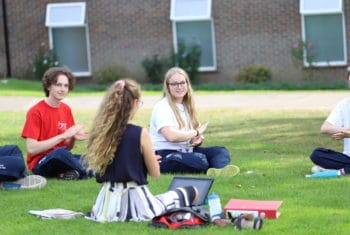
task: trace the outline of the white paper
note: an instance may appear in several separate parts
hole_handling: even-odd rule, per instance
[[[78,216],[82,216],[85,215],[81,212],[78,212],[64,209],[58,208],[54,208],[56,209],[38,210],[29,210],[28,213],[35,215],[40,218],[45,219],[70,219],[74,218]]]

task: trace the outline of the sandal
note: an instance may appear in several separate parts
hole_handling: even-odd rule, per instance
[[[58,179],[65,180],[76,180],[80,178],[80,175],[78,171],[74,170],[69,170],[71,171],[67,171],[58,175]]]

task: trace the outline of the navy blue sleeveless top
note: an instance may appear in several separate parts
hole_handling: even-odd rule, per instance
[[[128,124],[125,131],[123,135],[112,163],[108,166],[104,175],[96,175],[96,181],[100,183],[107,182],[118,182],[116,183],[134,181],[139,185],[143,185],[148,184],[147,177],[147,170],[145,165],[143,156],[141,153],[141,135],[142,127],[131,124]]]

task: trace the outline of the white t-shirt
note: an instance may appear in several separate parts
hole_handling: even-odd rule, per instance
[[[153,109],[151,117],[150,126],[150,133],[154,149],[157,150],[161,150],[165,149],[170,150],[180,150],[187,147],[187,141],[179,142],[170,142],[166,140],[164,136],[160,133],[160,129],[166,126],[173,127],[179,129],[179,126],[176,120],[175,115],[170,106],[166,98],[163,99],[156,103]],[[178,108],[179,108],[182,119],[187,123],[188,127],[183,129],[189,129],[189,118],[187,110],[183,104],[177,104]]]
[[[329,115],[326,120],[328,122],[338,127],[341,127],[350,128],[350,98],[346,98],[338,103]],[[344,138],[344,146],[343,153],[349,156],[350,156],[350,139],[348,138]]]

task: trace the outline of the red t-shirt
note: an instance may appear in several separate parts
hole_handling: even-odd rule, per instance
[[[26,120],[23,128],[21,136],[24,138],[30,138],[34,139],[38,141],[46,140],[50,138],[58,135],[64,132],[70,127],[75,124],[71,109],[68,105],[64,103],[60,103],[59,107],[55,108],[50,106],[43,100],[42,100],[28,110],[26,117]],[[27,156],[27,165],[30,170],[34,168],[40,159],[48,153],[59,147],[62,147],[68,144],[64,141],[60,142],[60,143],[48,150],[39,154],[32,156]]]

